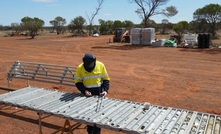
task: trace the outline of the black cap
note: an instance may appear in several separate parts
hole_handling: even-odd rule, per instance
[[[91,53],[86,53],[83,58],[84,66],[87,68],[93,68],[95,65],[96,57]]]

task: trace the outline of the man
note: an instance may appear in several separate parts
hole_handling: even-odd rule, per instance
[[[106,70],[105,65],[101,62],[96,60],[96,57],[91,53],[86,53],[83,58],[83,63],[79,64],[77,68],[74,79],[77,89],[83,94],[89,97],[89,96],[96,95],[103,96],[103,97],[107,95],[109,88],[109,84],[110,78]],[[99,134],[101,133],[101,129],[95,126],[89,126],[88,124],[87,129],[88,134]]]

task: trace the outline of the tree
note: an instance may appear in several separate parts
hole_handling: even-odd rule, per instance
[[[97,6],[94,14],[93,12],[90,18],[88,14],[87,17],[88,15],[89,25],[88,29],[89,31],[89,35],[91,35],[92,28],[93,26],[93,22],[95,17],[98,13],[101,8],[102,8],[102,4],[104,3],[104,0],[97,0],[98,4],[98,8]]]
[[[175,24],[173,28],[176,33],[181,34],[186,33],[188,31],[189,27],[189,23],[186,21],[182,21],[178,22],[176,25]]]
[[[97,20],[99,21],[100,27],[100,32],[103,34],[109,34],[113,32],[114,31],[113,24],[114,26],[114,22],[110,20],[106,21],[105,21],[101,19]]]
[[[194,31],[192,32],[198,33],[202,33],[207,32],[209,28],[208,27],[207,21],[204,19],[200,19],[202,20],[194,20],[189,23],[191,28],[190,29]]]
[[[82,36],[86,34],[83,30],[86,23],[86,20],[81,16],[77,16],[79,17],[74,18],[70,23],[68,27],[72,32],[73,34],[77,35],[81,35]]]
[[[123,22],[124,27],[129,28],[133,28],[134,27],[134,23],[132,21],[126,20]]]
[[[0,26],[0,30],[3,30],[4,28],[1,24]]]
[[[184,33],[188,33],[187,32],[189,28],[189,23],[186,21],[182,21],[178,22],[176,25],[175,24],[173,28],[176,33],[178,34],[178,39],[177,37],[178,43],[181,43],[182,34]]]
[[[163,19],[162,22],[162,29],[161,33],[164,34],[165,34],[166,30],[167,30],[167,26],[169,23],[170,22],[166,19]]]
[[[205,19],[209,26],[208,32],[211,32],[215,38],[216,32],[217,28],[218,29],[217,25],[220,21],[221,23],[221,5],[217,4],[210,4],[208,5],[207,5],[202,8],[197,9],[194,13],[193,16],[194,20],[201,20]]]
[[[158,11],[158,8],[161,6],[165,5],[169,0],[129,0],[129,1],[138,5],[139,7],[135,12],[141,17],[144,23],[144,27],[147,27],[148,19],[149,21],[150,17],[161,14],[167,16],[167,17],[171,17],[177,14],[178,12],[176,8],[177,7],[172,6],[168,7],[167,8],[160,11]]]
[[[14,30],[13,34],[18,35],[21,30],[21,25],[18,23],[11,23],[11,27],[13,31]]]
[[[124,27],[123,23],[119,20],[115,20],[113,24],[113,27],[114,29]]]
[[[30,35],[33,40],[34,38],[37,34],[38,30],[42,29],[44,24],[44,21],[40,19],[35,17],[36,18],[25,17],[21,19],[22,23],[20,24],[25,28],[23,29],[28,30]]]
[[[123,22],[119,20],[111,21],[112,20],[105,21],[101,19],[98,20],[100,24],[100,32],[104,34],[113,34],[116,28],[123,28],[130,29],[134,27],[136,25],[131,21],[127,20],[123,21]]]
[[[50,21],[50,24],[54,26],[53,27],[56,31],[59,36],[60,33],[64,33],[63,32],[65,28],[64,26],[66,23],[66,19],[63,18],[59,16],[57,17],[53,20]]]
[[[156,22],[154,20],[148,19],[146,22],[146,26],[144,27],[156,27]],[[145,21],[143,20],[144,21],[140,24],[144,26],[145,25]]]

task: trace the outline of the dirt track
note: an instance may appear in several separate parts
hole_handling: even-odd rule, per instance
[[[221,114],[221,50],[213,49],[197,49],[179,48],[140,46],[133,46],[124,44],[108,43],[109,39],[113,36],[87,37],[77,37],[71,38],[66,35],[56,36],[38,36],[35,40],[31,40],[26,37],[0,37],[0,86],[7,87],[7,73],[13,62],[17,60],[31,62],[37,62],[51,64],[76,66],[80,63],[83,56],[86,52],[92,52],[96,55],[97,59],[101,61],[105,64],[111,79],[111,88],[108,97],[134,101],[139,102],[149,102],[153,104],[190,110]],[[25,133],[29,134],[38,133],[38,117],[35,112],[18,109],[11,107],[0,105],[0,126],[1,132],[8,134],[21,133]],[[43,118],[43,133],[50,133],[63,126],[64,120],[53,117]],[[49,88],[57,88],[68,92],[77,91],[75,87],[74,88],[30,82],[33,86],[37,86]],[[21,88],[26,86],[26,81],[12,80],[12,88]],[[86,133],[83,125],[74,131],[77,133]],[[104,134],[115,133],[120,133],[107,130],[103,130]],[[0,93],[7,92],[1,90]]]

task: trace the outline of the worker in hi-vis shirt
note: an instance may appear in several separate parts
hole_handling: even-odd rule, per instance
[[[109,76],[106,70],[106,69],[105,65],[101,62],[96,60],[96,57],[91,53],[86,53],[83,58],[83,63],[82,63],[79,65],[78,66],[76,72],[75,71],[74,81],[77,88],[81,93],[89,97],[90,96],[96,95],[104,97],[107,95],[109,88],[110,77]],[[99,134],[101,133],[101,129],[95,126],[89,126],[88,124],[87,128],[88,134]]]

